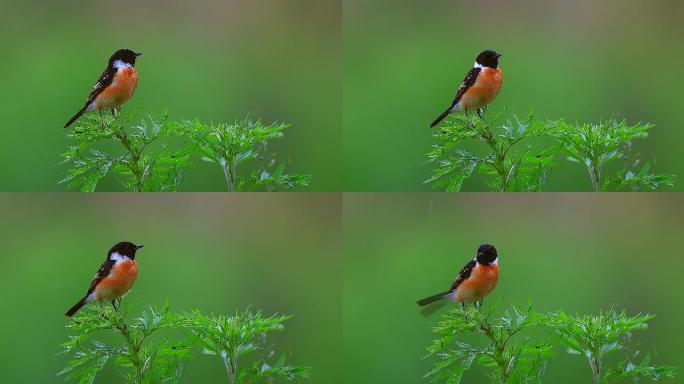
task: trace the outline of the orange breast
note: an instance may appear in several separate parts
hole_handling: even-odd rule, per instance
[[[464,109],[479,109],[484,107],[496,98],[501,88],[503,81],[503,75],[501,69],[483,68],[478,77],[477,81],[465,92],[460,101]]]
[[[109,275],[98,284],[95,290],[95,298],[98,300],[112,300],[120,297],[130,290],[136,280],[138,269],[136,261],[128,259],[128,260],[117,261]]]
[[[474,268],[469,278],[464,281],[456,290],[455,300],[460,303],[468,303],[478,301],[488,295],[495,287],[498,281],[499,271],[498,265],[493,264],[489,266],[479,265]]]
[[[95,110],[99,110],[117,108],[120,106],[132,97],[137,86],[137,73],[135,69],[130,67],[119,69],[115,76],[112,84],[100,93],[95,100]]]

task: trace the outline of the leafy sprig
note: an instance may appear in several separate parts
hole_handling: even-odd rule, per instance
[[[494,307],[480,309],[473,306],[453,309],[433,330],[437,337],[428,347],[428,357],[435,357],[437,361],[425,377],[432,377],[432,382],[460,383],[464,372],[477,363],[489,370],[489,377],[496,383],[538,383],[547,370],[552,348],[549,337],[518,336],[522,331],[541,325],[542,320],[531,310],[533,306],[529,305],[521,310],[514,308],[493,321],[490,320]],[[459,340],[460,337],[468,333],[480,334],[484,340],[483,344],[467,343]]]
[[[199,346],[205,354],[220,356],[226,368],[229,384],[274,383],[278,380],[297,382],[310,376],[311,368],[286,365],[286,355],[281,355],[276,361],[271,361],[275,352],[267,343],[268,333],[282,332],[288,316],[277,316],[265,317],[259,312],[246,311],[237,313],[233,316],[217,315],[205,315],[198,311],[180,314],[171,312],[168,304],[156,309],[151,307],[136,318],[129,317],[130,308],[123,303],[117,311],[108,306],[90,306],[83,309],[67,326],[75,333],[63,345],[63,353],[72,356],[66,366],[58,375],[64,375],[66,381],[87,384],[93,383],[97,375],[110,361],[120,368],[128,383],[142,384],[153,383],[179,383],[187,364],[198,355],[192,352]],[[114,343],[104,336],[112,332],[119,336],[122,343]],[[151,337],[163,331],[164,336]]]
[[[269,333],[282,332],[284,328],[283,324],[290,316],[275,316],[265,317],[259,312],[248,311],[236,312],[234,316],[218,315],[206,315],[196,311],[184,314],[182,318],[198,344],[203,347],[203,353],[221,358],[227,373],[229,384],[242,383],[251,383],[264,378],[280,378],[292,381],[310,377],[310,368],[289,366],[285,365],[286,361],[286,355],[282,355],[274,362],[267,362],[266,358],[276,354],[266,346],[266,338]],[[249,358],[256,353],[261,353],[261,358],[257,359]]]
[[[474,114],[453,116],[446,124],[437,128],[433,135],[439,141],[427,155],[426,163],[435,166],[433,173],[425,182],[447,191],[459,191],[464,181],[472,176],[476,168],[486,175],[488,183],[492,191],[542,191],[557,159],[564,158],[573,163],[580,163],[586,166],[593,191],[644,190],[658,190],[674,185],[674,175],[651,174],[651,164],[633,156],[631,152],[633,140],[644,140],[654,125],[642,123],[631,125],[624,120],[611,119],[594,124],[584,123],[569,124],[563,120],[549,121],[535,121],[532,113],[523,119],[517,117],[501,124],[497,123],[503,111],[481,118]],[[618,161],[622,163],[614,177],[604,177],[606,164]],[[466,150],[470,142],[483,143],[486,149],[482,155]]]
[[[165,328],[178,326],[178,317],[170,312],[168,304],[158,309],[151,307],[136,319],[128,320],[129,306],[120,304],[119,310],[114,310],[108,306],[92,306],[82,309],[78,317],[67,325],[76,334],[63,344],[64,352],[74,356],[59,374],[66,375],[65,381],[76,381],[81,384],[92,383],[99,371],[103,369],[106,363],[111,360],[124,369],[123,373],[129,383],[158,383],[164,380],[174,383],[178,382],[190,357],[190,351],[187,340],[154,342],[148,340],[152,335]],[[123,339],[123,345],[111,345],[95,337],[107,331],[113,331]]]
[[[111,172],[115,173],[125,189],[129,191],[177,191],[184,174],[190,164],[190,155],[189,148],[180,147],[171,140],[174,136],[174,127],[168,120],[167,112],[158,118],[149,115],[136,123],[133,121],[135,114],[118,117],[113,117],[107,114],[92,114],[79,120],[68,134],[78,144],[69,146],[67,151],[62,154],[63,162],[69,165],[68,176],[59,182],[71,187],[77,187],[84,192],[93,192],[102,178]],[[105,143],[113,143],[120,147],[121,151],[105,150]]]
[[[286,174],[284,162],[277,161],[275,153],[269,151],[268,142],[283,139],[287,124],[264,125],[258,120],[246,118],[230,124],[218,123],[204,123],[198,120],[175,122],[169,121],[167,111],[159,118],[148,115],[136,122],[138,112],[117,117],[94,114],[83,117],[67,135],[75,141],[62,155],[62,163],[69,165],[68,174],[60,183],[85,192],[93,192],[101,180],[110,174],[114,174],[126,191],[179,191],[185,174],[197,158],[220,165],[225,177],[228,191],[283,190],[310,186],[310,175]],[[243,176],[237,172],[251,159],[254,164]]]
[[[656,190],[665,186],[673,186],[673,176],[650,174],[650,164],[645,162],[636,173],[633,169],[640,166],[641,162],[637,159],[630,161],[629,151],[634,140],[642,140],[648,138],[648,132],[655,125],[646,123],[629,124],[624,120],[619,120],[613,118],[595,124],[583,123],[569,124],[562,120],[548,123],[555,127],[555,137],[561,145],[564,153],[570,161],[576,162],[586,165],[589,174],[593,191],[630,189],[637,190]],[[625,162],[614,178],[606,179],[603,174],[605,164],[615,160],[621,160]]]
[[[276,162],[275,154],[268,152],[268,142],[284,138],[283,131],[290,125],[282,123],[276,123],[269,125],[263,125],[261,121],[245,118],[232,124],[218,123],[204,124],[198,120],[185,121],[178,124],[180,133],[194,143],[201,156],[202,160],[216,164],[222,169],[225,178],[228,191],[239,191],[256,189],[261,187],[267,190],[284,189],[290,189],[300,186],[307,187],[310,182],[310,175],[289,175],[285,173],[285,164]],[[259,167],[248,176],[239,176],[238,171],[239,167],[250,160],[259,160]]]
[[[425,358],[432,358],[436,360],[426,377],[431,377],[433,382],[456,384],[460,383],[464,373],[477,364],[487,369],[492,383],[542,383],[556,348],[563,346],[569,354],[585,356],[589,363],[594,384],[629,382],[636,380],[650,380],[659,382],[666,378],[674,377],[676,368],[663,366],[651,366],[651,355],[642,356],[629,342],[632,332],[647,330],[647,322],[655,316],[643,315],[628,316],[625,312],[619,313],[612,309],[597,315],[568,315],[561,311],[543,314],[533,311],[531,304],[522,310],[514,308],[491,320],[498,304],[490,307],[477,308],[473,306],[454,309],[444,316],[433,331],[437,337],[427,348],[428,354]],[[606,357],[618,351],[624,352],[625,358],[609,366]],[[478,343],[462,341],[466,334],[480,335],[483,341]]]
[[[503,110],[490,118],[480,118],[474,114],[454,116],[447,125],[439,128],[433,135],[440,143],[434,145],[428,154],[426,163],[436,165],[432,175],[424,183],[435,183],[435,187],[455,192],[460,190],[463,182],[470,177],[476,169],[488,176],[487,181],[493,191],[541,191],[544,187],[550,171],[553,166],[556,154],[547,148],[534,147],[532,139],[547,136],[551,127],[535,123],[532,114],[523,119],[510,120],[495,128],[494,123],[499,120]],[[483,154],[477,154],[462,147],[468,141],[480,142],[486,145],[487,151]]]
[[[602,312],[597,315],[580,315],[570,316],[561,311],[546,316],[547,325],[553,329],[559,336],[562,343],[569,354],[584,356],[587,360],[591,369],[594,384],[615,383],[629,378],[648,379],[659,382],[666,377],[674,377],[675,369],[671,367],[650,366],[651,356],[647,355],[638,361],[633,360],[639,356],[638,351],[634,351],[614,367],[607,367],[606,357],[618,351],[629,352],[631,334],[636,331],[645,331],[648,327],[647,322],[651,320],[656,316],[638,314],[634,316],[628,316],[624,311],[619,313],[611,309],[610,311]]]

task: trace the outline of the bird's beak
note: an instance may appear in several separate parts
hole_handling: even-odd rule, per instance
[[[140,249],[144,247],[144,245],[137,245],[136,248],[136,250]]]
[[[502,55],[497,53],[496,56],[497,59]]]
[[[136,58],[137,57],[143,54],[141,53],[143,52],[138,52],[136,53],[135,54]]]

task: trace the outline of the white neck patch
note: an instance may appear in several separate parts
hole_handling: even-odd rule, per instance
[[[480,64],[476,61],[474,64],[473,68],[483,68],[483,65]]]
[[[489,264],[491,265],[497,265],[498,267],[498,257],[491,263]],[[477,261],[477,257],[476,259],[475,257],[476,265],[484,265],[482,264]]]
[[[110,260],[115,261],[115,262],[124,260],[129,259],[129,257],[124,255],[119,254],[118,252],[113,252],[110,256]]]
[[[117,60],[113,63],[113,67],[117,69],[128,68],[132,67],[132,65],[128,63],[126,63],[121,60]]]

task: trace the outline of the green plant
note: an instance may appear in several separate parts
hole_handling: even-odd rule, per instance
[[[99,181],[111,172],[115,173],[127,191],[177,191],[185,172],[189,166],[191,153],[187,147],[179,147],[172,142],[174,125],[168,122],[168,114],[166,113],[160,118],[155,118],[150,115],[136,124],[132,123],[133,115],[117,118],[105,114],[101,115],[92,114],[81,119],[67,135],[78,143],[69,146],[67,151],[62,154],[63,162],[69,165],[68,176],[59,182],[65,183],[70,187],[77,187],[84,192],[93,192]],[[110,150],[106,150],[97,145],[102,142],[115,144],[123,149],[120,153]]]
[[[82,309],[78,316],[66,326],[77,334],[71,337],[63,345],[64,349],[63,353],[73,354],[73,357],[58,375],[66,375],[65,381],[75,381],[81,384],[92,383],[99,371],[103,369],[106,363],[111,360],[124,369],[124,375],[129,383],[159,383],[163,379],[168,382],[178,383],[190,355],[190,350],[185,339],[174,342],[166,340],[159,342],[150,341],[149,337],[163,329],[177,326],[177,316],[170,313],[168,305],[156,310],[151,307],[138,318],[131,321],[127,320],[128,306],[120,305],[118,311],[106,306],[92,306]],[[123,345],[114,345],[94,338],[109,331],[113,332],[123,339]]]
[[[279,316],[263,317],[260,312],[253,313],[248,310],[243,312],[236,312],[235,316],[215,315],[204,315],[198,311],[194,311],[183,316],[186,326],[195,337],[198,343],[204,348],[203,352],[221,358],[226,370],[229,384],[242,383],[253,383],[260,379],[278,377],[293,381],[310,376],[310,368],[285,366],[286,356],[282,355],[275,363],[266,363],[265,358],[253,360],[249,363],[244,361],[251,354],[261,351],[263,355],[269,356],[273,355],[274,351],[268,351],[265,343],[267,334],[274,332],[280,332],[284,329],[283,322],[291,317],[285,316]]]
[[[675,376],[675,367],[650,366],[651,356],[639,357],[640,352],[629,345],[630,335],[634,331],[647,329],[647,322],[654,316],[646,315],[627,316],[625,312],[617,313],[613,310],[595,316],[589,315],[570,316],[561,311],[545,314],[534,312],[529,304],[523,311],[515,308],[490,321],[496,306],[478,308],[471,306],[451,310],[433,330],[437,337],[427,348],[427,357],[437,359],[432,368],[426,375],[434,381],[456,384],[460,383],[464,373],[476,363],[487,369],[492,383],[542,383],[555,349],[562,345],[571,354],[583,355],[588,359],[594,384],[619,383],[629,379],[633,382],[643,379],[657,381]],[[606,367],[606,356],[620,350],[626,357],[610,368]],[[485,342],[477,344],[462,341],[466,334],[479,335]]]
[[[547,369],[552,347],[548,339],[544,337],[521,336],[517,339],[514,337],[531,328],[540,326],[540,318],[533,312],[530,304],[523,311],[514,308],[492,322],[490,318],[494,308],[479,309],[472,306],[452,309],[438,324],[433,330],[437,337],[428,347],[428,357],[435,357],[437,361],[425,377],[432,377],[433,383],[438,381],[453,384],[460,383],[463,373],[475,363],[487,368],[493,383],[540,383]],[[456,340],[468,332],[480,335],[485,339],[483,346]]]
[[[541,122],[535,121],[531,113],[524,120],[517,117],[502,124],[496,124],[504,111],[494,114],[491,118],[460,114],[455,116],[434,131],[433,136],[439,141],[427,155],[426,163],[434,166],[432,174],[425,182],[447,191],[459,191],[464,181],[472,176],[477,168],[484,176],[492,191],[542,191],[558,158],[565,158],[571,162],[585,164],[589,172],[592,190],[596,191],[623,190],[656,190],[673,185],[674,176],[651,174],[649,162],[643,163],[637,158],[633,158],[630,152],[633,140],[646,138],[652,125],[646,124],[629,125],[626,121],[610,120],[596,124],[569,124],[562,120]],[[613,178],[602,177],[605,164],[620,158],[622,166]],[[486,150],[481,154],[465,149],[479,142],[485,145]]]
[[[464,181],[471,176],[476,169],[488,176],[488,183],[491,189],[497,191],[542,191],[554,162],[555,154],[547,148],[536,149],[530,139],[547,136],[551,128],[543,124],[534,123],[532,113],[525,120],[516,118],[497,127],[493,125],[500,117],[503,111],[496,114],[490,119],[480,118],[474,114],[466,115],[462,114],[454,116],[449,123],[437,129],[433,135],[440,143],[434,145],[428,154],[426,163],[436,165],[432,175],[424,183],[435,183],[436,188],[443,188],[447,191],[459,191]],[[462,148],[465,143],[473,140],[483,143],[487,146],[487,153],[480,155]]]
[[[66,326],[76,333],[63,344],[63,353],[73,356],[59,375],[65,375],[65,380],[86,384],[93,383],[97,375],[110,360],[121,369],[128,383],[179,383],[186,366],[197,355],[192,353],[196,346],[203,348],[205,353],[214,353],[225,360],[229,383],[276,383],[275,379],[293,381],[310,377],[310,368],[286,366],[284,355],[274,363],[268,362],[274,352],[266,347],[267,333],[282,330],[286,316],[274,316],[265,318],[258,312],[245,311],[232,316],[203,315],[198,311],[182,314],[171,313],[168,304],[159,309],[150,308],[135,320],[128,317],[129,307],[122,303],[117,311],[107,305],[86,307]],[[238,358],[251,353],[250,364],[237,365]],[[122,340],[121,346],[106,336],[113,332]]]
[[[651,355],[646,355],[637,362],[632,361],[639,356],[639,351],[629,351],[629,342],[634,331],[645,331],[648,327],[647,322],[656,316],[639,314],[631,317],[624,312],[618,313],[612,309],[597,315],[582,315],[570,316],[561,311],[546,316],[548,325],[559,335],[561,343],[567,348],[567,353],[584,356],[588,361],[592,373],[593,383],[597,384],[621,382],[626,379],[649,379],[655,381],[661,381],[664,377],[674,377],[675,369],[671,367],[650,366]],[[606,356],[618,351],[626,352],[625,359],[620,361],[614,368],[606,367]]]
[[[659,175],[649,174],[650,166],[648,162],[643,164],[637,159],[630,161],[629,151],[633,140],[648,138],[648,130],[654,128],[652,124],[640,123],[630,126],[625,120],[619,121],[613,118],[594,124],[583,123],[569,124],[563,121],[550,122],[555,128],[555,136],[561,145],[564,153],[570,161],[581,163],[586,165],[590,178],[593,191],[614,189],[655,190],[665,186],[673,186],[673,175]],[[618,159],[624,160],[624,168],[620,169],[615,177],[606,179],[603,175],[605,164]]]
[[[121,183],[126,191],[178,191],[186,172],[197,158],[220,165],[224,174],[229,191],[275,190],[279,189],[286,190],[298,187],[307,187],[310,183],[310,175],[285,174],[285,163],[276,161],[276,154],[268,151],[268,141],[283,139],[283,130],[289,126],[285,124],[263,125],[260,121],[247,118],[231,124],[204,124],[198,120],[179,122],[168,121],[168,112],[159,118],[149,115],[136,123],[137,112],[129,115],[114,117],[104,114],[92,114],[79,120],[67,134],[77,142],[62,153],[63,163],[69,166],[68,175],[59,183],[91,193],[103,178],[113,173]],[[256,165],[248,168],[253,170],[246,175],[238,175],[238,166],[252,159]]]
[[[179,131],[196,145],[204,160],[219,165],[224,175],[228,191],[238,191],[247,190],[263,187],[270,191],[277,188],[290,189],[300,186],[308,186],[310,182],[310,175],[289,175],[284,173],[285,163],[277,163],[274,153],[268,153],[268,142],[284,138],[283,130],[290,125],[276,123],[269,125],[264,125],[258,120],[245,118],[232,124],[216,123],[205,124],[198,120],[186,121],[179,124]],[[238,166],[250,160],[255,160],[259,161],[259,167],[246,177],[240,177],[238,173]]]

